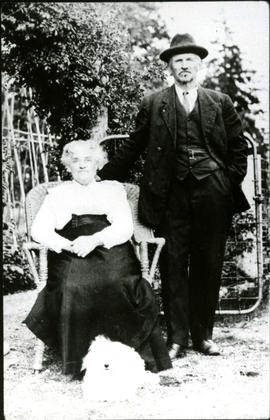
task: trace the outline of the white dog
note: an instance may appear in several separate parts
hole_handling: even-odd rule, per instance
[[[156,384],[159,383],[159,376],[145,371],[144,362],[138,353],[132,348],[119,342],[109,340],[103,336],[98,335],[92,343],[87,354],[83,359],[82,370],[87,369],[82,384],[84,397],[86,400],[105,401],[120,401],[134,398],[138,389],[148,383]]]

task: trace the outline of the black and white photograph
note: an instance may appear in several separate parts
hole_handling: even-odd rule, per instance
[[[1,3],[2,91],[2,316],[3,391],[2,418],[6,420],[215,419],[270,419],[269,303],[270,265],[270,152],[269,129],[269,3],[264,1],[90,2],[8,2]]]

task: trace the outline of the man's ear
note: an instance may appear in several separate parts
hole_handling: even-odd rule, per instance
[[[171,75],[172,77],[173,73],[171,67],[171,61],[169,61],[167,66],[167,70],[170,76]]]

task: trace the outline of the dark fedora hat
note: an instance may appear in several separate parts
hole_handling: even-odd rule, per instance
[[[190,34],[186,33],[187,34],[177,34],[173,37],[169,48],[163,51],[160,55],[160,59],[168,63],[171,57],[177,54],[186,53],[192,53],[198,55],[201,59],[205,58],[208,54],[208,50],[203,47],[196,44],[194,39],[193,38]]]

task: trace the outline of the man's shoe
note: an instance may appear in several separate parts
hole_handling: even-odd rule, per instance
[[[171,360],[176,360],[174,359],[185,357],[186,355],[186,347],[185,347],[182,345],[176,344],[172,344],[170,349],[169,351],[169,355]]]
[[[221,353],[217,345],[211,340],[204,340],[200,342],[193,345],[194,349],[206,355],[213,356],[220,355]]]

